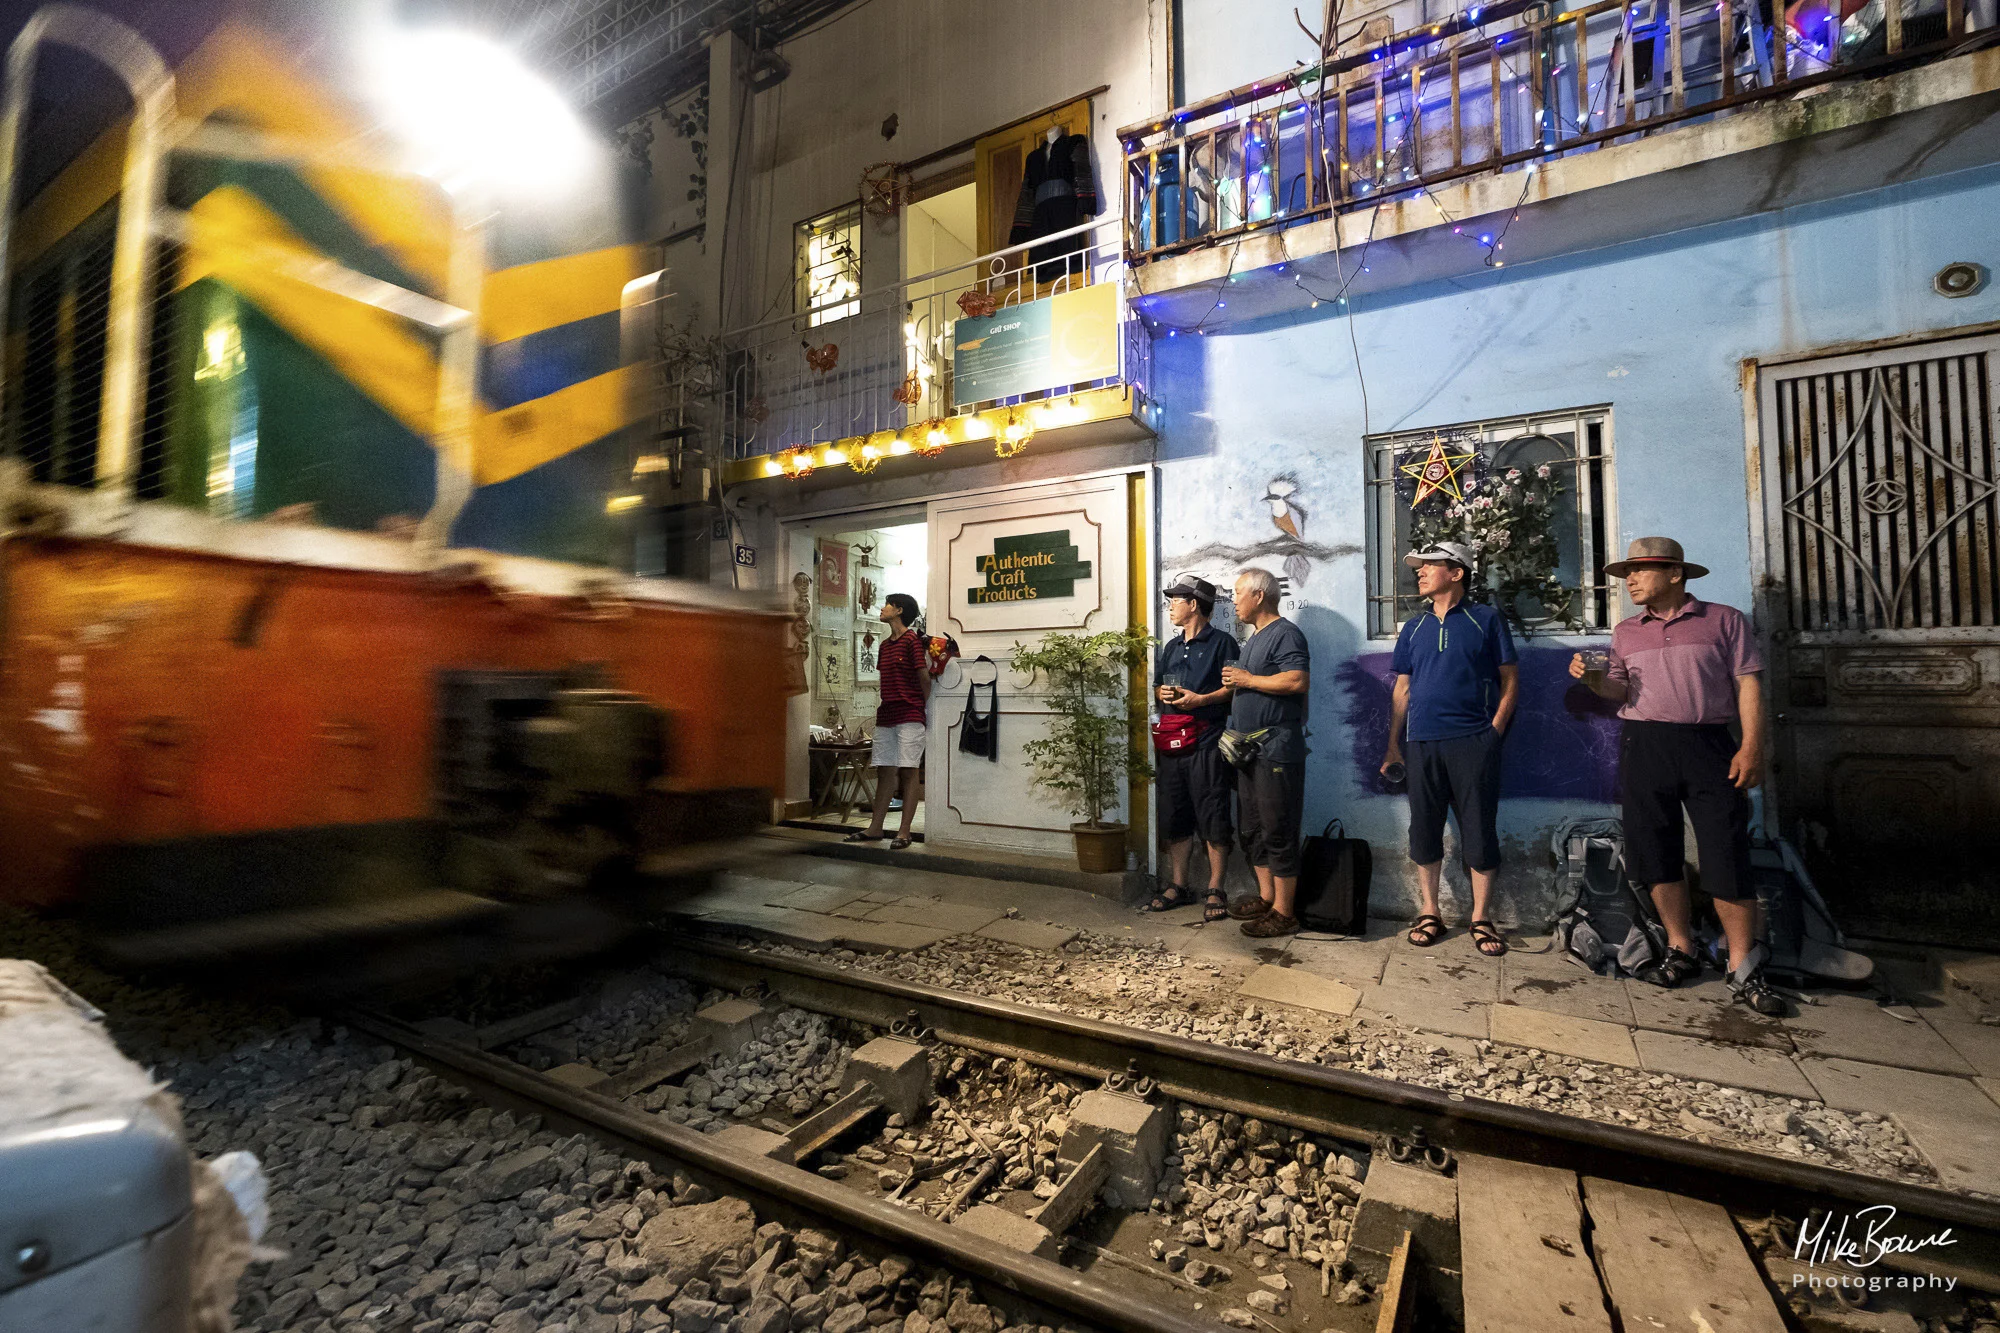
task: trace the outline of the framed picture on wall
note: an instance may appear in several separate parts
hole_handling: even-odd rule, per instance
[[[880,679],[877,658],[877,650],[883,636],[883,628],[879,626],[856,628],[853,635],[855,674],[856,685],[877,685]]]
[[[816,697],[828,700],[845,700],[852,697],[854,674],[853,651],[854,641],[849,635],[816,635],[814,657],[814,683]]]
[[[818,600],[823,605],[845,607],[851,594],[849,576],[849,548],[846,544],[821,541],[817,546],[818,574]]]

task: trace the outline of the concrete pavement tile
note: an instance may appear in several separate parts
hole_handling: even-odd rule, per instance
[[[725,871],[714,877],[711,892],[729,895],[762,904],[774,903],[784,896],[811,887],[811,881],[775,877],[738,871]]]
[[[1709,975],[1670,989],[1629,978],[1622,981],[1637,1027],[1675,1032],[1721,1043],[1742,1046],[1758,1046],[1782,1052],[1792,1051],[1791,1041],[1780,1021],[1762,1017],[1734,1001],[1725,980],[1718,975]]]
[[[700,913],[698,919],[705,925],[719,925],[760,937],[816,949],[829,947],[841,937],[840,922],[820,914],[759,905],[755,906],[730,906]]]
[[[1356,987],[1371,986],[1381,982],[1389,951],[1382,941],[1330,940],[1302,940],[1295,937],[1285,955],[1290,965],[1315,975],[1341,981]]]
[[[1975,1120],[1936,1117],[1916,1112],[1896,1116],[1912,1143],[1937,1171],[1942,1184],[1948,1188],[1978,1191],[1989,1194],[2000,1193],[2000,1107],[1989,1117]]]
[[[876,888],[864,892],[863,897],[872,902],[883,904],[896,902],[904,896],[892,890],[887,890]]]
[[[1037,923],[1003,917],[975,931],[977,935],[1030,948],[1055,950],[1075,939],[1079,932],[1071,927]]]
[[[1323,978],[1294,967],[1265,964],[1252,973],[1237,992],[1240,997],[1261,1000],[1345,1016],[1353,1013],[1360,999],[1361,991],[1340,981]]]
[[[880,907],[870,914],[870,919],[892,921],[966,933],[972,933],[1002,918],[1004,913],[998,909],[932,901],[903,899]]]
[[[1632,1033],[1633,1041],[1644,1068],[1650,1071],[1756,1090],[1779,1096],[1818,1100],[1818,1093],[1787,1054],[1758,1048],[1716,1044],[1686,1035],[1639,1029]]]
[[[895,952],[923,948],[959,932],[895,922],[851,920],[836,922],[840,942],[861,952]]]
[[[1489,1004],[1466,1002],[1435,990],[1385,984],[1362,990],[1358,1012],[1377,1016],[1421,1030],[1471,1038],[1487,1038]]]
[[[1849,1110],[1867,1110],[1893,1116],[1948,1187],[2000,1194],[2000,1107],[1973,1080],[1841,1059],[1802,1059],[1799,1065],[1830,1105]]]
[[[807,884],[765,898],[768,905],[818,913],[830,913],[861,898],[863,890],[857,888],[820,884]]]
[[[1501,972],[1499,960],[1479,958],[1472,950],[1451,948],[1456,941],[1445,941],[1429,949],[1394,950],[1388,954],[1382,974],[1382,983],[1435,990],[1467,1002],[1491,1002],[1498,998]]]
[[[1587,1020],[1630,1026],[1633,1022],[1633,1010],[1620,980],[1599,976],[1557,955],[1510,954],[1503,957],[1499,999],[1506,1003]]]
[[[2000,1106],[2000,1079],[1984,1077],[1980,1077],[1973,1081],[1995,1102],[1996,1106]]]
[[[1492,1007],[1490,1026],[1492,1040],[1610,1064],[1639,1068],[1640,1062],[1630,1029],[1624,1025],[1503,1002]]]
[[[1944,1022],[1935,1024],[1933,1029],[1982,1076],[2000,1076],[2000,1028],[1976,1023]]]
[[[1976,1072],[1931,1026],[1920,1019],[1899,1018],[1862,996],[1834,994],[1822,997],[1818,1005],[1802,1006],[1798,1014],[1785,1020],[1786,1029],[1800,1052],[1828,1058],[1846,1059],[1968,1076]]]
[[[2000,1109],[1969,1079],[1838,1058],[1804,1057],[1797,1063],[1826,1103],[1839,1109],[1949,1119],[1977,1120],[1989,1116],[2000,1117]]]

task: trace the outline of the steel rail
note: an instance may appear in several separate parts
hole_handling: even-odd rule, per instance
[[[1192,1040],[682,935],[660,956],[659,965],[704,983],[736,991],[762,983],[775,998],[802,1008],[883,1027],[913,1011],[943,1041],[1091,1077],[1135,1069],[1176,1098],[1362,1143],[1418,1132],[1447,1149],[1542,1163],[1588,1175],[1703,1197],[1757,1212],[1846,1211],[1885,1204],[1897,1210],[1897,1229],[1916,1233],[1949,1225],[1956,1243],[1950,1251],[1926,1251],[1922,1272],[1950,1272],[1983,1291],[2000,1291],[2000,1200],[1874,1177],[1451,1093],[1347,1070]]]
[[[720,1146],[711,1137],[599,1094],[566,1086],[512,1062],[458,1042],[436,1038],[400,1021],[369,1010],[348,1010],[337,1015],[338,1021],[409,1053],[428,1067],[491,1102],[541,1115],[547,1124],[612,1143],[637,1157],[674,1162],[750,1196],[768,1212],[835,1222],[996,1285],[1047,1308],[1122,1333],[1214,1333],[1213,1323],[1147,1301],[1129,1290],[1117,1290],[1055,1262],[1006,1249],[919,1212],[869,1198],[814,1173]]]

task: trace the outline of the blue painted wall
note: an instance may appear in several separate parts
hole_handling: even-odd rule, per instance
[[[1666,532],[1715,572],[1695,586],[1700,595],[1750,610],[1749,533],[1741,362],[1848,342],[1951,329],[2000,319],[2000,287],[1952,301],[1933,294],[1930,276],[1948,261],[1972,260],[2000,270],[2000,171],[1980,170],[1816,206],[1357,300],[1351,325],[1369,402],[1366,418],[1349,326],[1331,301],[1298,316],[1243,328],[1209,320],[1209,333],[1157,339],[1153,387],[1164,408],[1160,544],[1163,572],[1209,571],[1211,578],[1261,554],[1277,536],[1265,488],[1279,474],[1294,477],[1308,555],[1291,611],[1315,649],[1307,827],[1336,815],[1377,846],[1376,910],[1406,909],[1405,802],[1368,777],[1386,731],[1381,684],[1390,642],[1367,639],[1363,435],[1610,403],[1619,551],[1632,536]],[[1546,830],[1560,818],[1610,799],[1609,723],[1576,700],[1558,671],[1580,639],[1530,640],[1525,715],[1511,737],[1501,816],[1510,860],[1503,918],[1535,922],[1547,916]]]

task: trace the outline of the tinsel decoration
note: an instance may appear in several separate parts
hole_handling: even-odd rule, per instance
[[[1412,502],[1409,539],[1412,550],[1421,550],[1440,541],[1460,542],[1471,549],[1476,565],[1466,594],[1473,600],[1493,604],[1519,633],[1580,627],[1576,589],[1564,585],[1556,575],[1562,558],[1554,528],[1556,507],[1566,483],[1551,465],[1497,468],[1475,435],[1420,440],[1402,456],[1397,489]],[[1430,483],[1427,467],[1442,445],[1448,458],[1470,454],[1462,465],[1452,468],[1450,477],[1460,494]]]
[[[802,341],[806,363],[816,372],[823,375],[834,369],[839,359],[839,344],[830,342],[818,347],[813,347],[810,343]]]
[[[912,185],[910,174],[899,163],[883,162],[867,166],[861,175],[860,193],[864,209],[873,216],[884,219],[892,217],[908,203]]]
[[[741,412],[744,419],[754,424],[761,424],[769,418],[770,410],[765,400],[760,395],[749,399]]]
[[[894,401],[905,406],[914,406],[919,402],[923,394],[923,383],[917,372],[911,371],[892,395]]]
[[[933,417],[917,427],[913,433],[915,437],[912,442],[913,449],[920,457],[935,458],[943,453],[948,444],[946,423],[942,417]]]
[[[976,288],[969,288],[958,297],[956,303],[964,316],[968,318],[985,318],[995,313],[999,306],[999,298],[992,293]]]
[[[1027,419],[1023,411],[1018,407],[1009,411],[1006,421],[995,431],[995,457],[1005,459],[1016,457],[1027,449],[1035,433],[1034,427]]]
[[[787,475],[797,478],[803,478],[812,474],[815,466],[815,456],[812,449],[799,447],[786,450],[778,454],[778,462]]]

